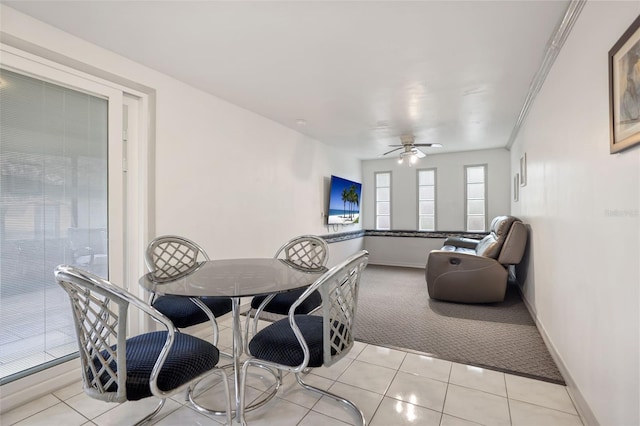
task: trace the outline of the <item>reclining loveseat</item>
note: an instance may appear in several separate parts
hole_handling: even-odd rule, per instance
[[[465,303],[487,303],[504,301],[509,273],[508,266],[520,263],[525,252],[528,230],[519,218],[511,216],[499,216],[492,220],[489,234],[480,240],[455,237],[447,238],[442,249],[431,251],[428,256],[425,273],[429,296],[433,299]]]

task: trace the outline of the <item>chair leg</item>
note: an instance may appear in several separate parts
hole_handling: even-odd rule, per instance
[[[249,367],[251,363],[246,361],[242,366],[240,381],[239,404],[236,415],[237,422],[243,426],[247,425],[244,418],[245,406],[245,388],[247,373]],[[247,330],[248,332],[248,325]]]
[[[255,311],[254,315],[252,335],[254,336],[257,334],[257,330],[259,319],[260,316],[268,304],[273,300],[276,295],[276,293],[274,293],[269,295],[264,299],[260,305]]]
[[[160,401],[158,405],[154,410],[154,411],[149,414],[139,421],[135,423],[135,426],[139,426],[143,425],[147,423],[158,414],[163,407],[165,403],[166,399],[160,399]]]
[[[251,315],[254,310],[250,307],[246,314],[245,332],[244,335],[244,348],[243,346],[244,353],[248,353],[249,332],[250,325],[251,319]]]
[[[256,310],[254,314],[254,317],[252,323],[252,336],[254,336],[258,333],[258,329],[259,317],[262,312],[261,310]]]
[[[310,385],[304,382],[300,376],[300,373],[295,373],[296,379],[299,384],[304,388],[321,394],[325,396],[329,397],[349,407],[360,417],[362,426],[366,426],[367,422],[365,417],[362,411],[352,402],[344,398],[327,391]]]
[[[233,410],[231,406],[230,393],[228,378],[223,368],[219,367],[213,371],[220,373],[222,379],[225,395],[227,424],[231,425]],[[218,411],[207,408],[200,405],[195,401],[193,393],[195,386],[190,386],[188,389],[188,398],[193,407],[198,411],[204,413],[218,416],[226,413],[223,411]]]
[[[218,343],[219,334],[219,330],[217,322],[215,317],[211,310],[199,298],[195,297],[190,297],[190,300],[200,308],[207,316],[212,325],[213,331],[213,338],[212,342],[215,347]]]
[[[239,406],[236,415],[236,420],[238,424],[245,425],[244,413],[248,411],[256,409],[264,405],[274,398],[282,384],[283,376],[283,372],[274,366],[265,365],[264,361],[261,361],[254,358],[250,358],[243,363],[240,376],[239,391]],[[264,369],[273,375],[276,383],[263,393],[263,397],[254,401],[252,405],[247,406],[245,399],[246,380],[249,367],[253,367]]]
[[[213,331],[213,343],[217,348],[219,337],[219,328],[217,322],[217,321],[214,316],[212,322],[211,320]]]
[[[227,415],[227,424],[230,426],[232,425],[232,417],[233,409],[231,405],[230,392],[230,390],[227,376],[224,370],[225,369],[220,369],[221,375],[222,373],[222,378],[224,383],[225,399],[227,403],[227,411],[226,409]]]

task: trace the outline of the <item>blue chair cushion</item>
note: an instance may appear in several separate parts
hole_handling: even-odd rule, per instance
[[[278,294],[268,303],[263,311],[282,315],[287,315],[291,306],[307,288],[302,288]],[[319,292],[315,291],[306,299],[300,304],[296,310],[295,314],[307,314],[320,306],[322,302],[321,296]],[[252,309],[257,309],[267,296],[255,296],[252,300],[251,305]]]
[[[157,382],[160,390],[165,391],[172,390],[192,380],[199,375],[214,368],[219,360],[219,350],[213,345],[203,340],[187,334],[176,333],[174,341],[168,356],[159,374]],[[126,384],[127,400],[137,400],[152,396],[149,382],[153,368],[166,341],[167,331],[157,331],[136,336],[126,340],[126,355],[127,375]],[[113,383],[107,390],[114,393],[117,389],[117,383]],[[106,372],[100,377],[103,384],[110,378]],[[109,366],[112,370],[117,371],[116,361],[112,361]],[[94,364],[99,370],[101,363],[95,359]],[[106,351],[102,351],[102,356],[107,357]],[[89,377],[91,381],[93,377],[89,370]]]
[[[286,318],[273,323],[257,333],[249,343],[249,352],[256,358],[294,367],[302,364],[304,356],[303,351],[289,323],[290,319]],[[323,317],[314,315],[295,315],[296,322],[306,341],[310,351],[309,367],[320,367],[323,363]]]
[[[168,295],[156,297],[152,305],[155,308],[170,319],[177,328],[184,328],[203,323],[208,320],[206,313],[191,301],[188,297]],[[205,303],[216,317],[222,316],[232,310],[232,304],[231,299],[222,297],[201,297],[200,299]]]

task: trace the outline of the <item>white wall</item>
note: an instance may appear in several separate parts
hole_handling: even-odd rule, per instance
[[[523,288],[526,297],[537,313],[537,318],[568,374],[567,380],[580,399],[584,398],[600,425],[640,425],[639,400],[640,269],[640,146],[616,155],[609,155],[609,114],[607,52],[640,13],[640,2],[587,2],[534,104],[511,153],[512,174],[518,170],[520,157],[526,152],[528,164],[528,184],[520,190],[520,201],[512,203],[512,212],[531,225],[531,252],[527,278]]]
[[[329,244],[329,257],[327,261],[327,267],[330,268],[336,265],[351,255],[364,248],[364,238],[360,237],[352,239],[336,242]]]
[[[441,248],[445,240],[444,238],[401,237],[389,236],[366,236],[364,239],[364,247],[370,252],[369,264],[406,267],[423,268],[426,266],[428,254],[433,250],[436,250]]]
[[[462,231],[466,230],[464,211],[465,200],[464,179],[464,165],[487,164],[488,170],[488,222],[495,216],[509,214],[511,182],[509,166],[509,152],[504,149],[492,149],[445,154],[429,154],[412,167],[398,164],[396,156],[386,159],[362,161],[363,185],[363,225],[365,229],[375,229],[375,210],[374,201],[375,189],[374,172],[391,171],[392,175],[392,225],[391,230],[417,230],[417,169],[437,168],[436,188],[437,200],[437,230],[446,231]]]
[[[156,157],[156,215],[157,233],[176,233],[194,238],[201,243],[213,258],[272,255],[285,240],[300,234],[325,234],[329,231],[324,224],[329,192],[325,180],[333,173],[355,180],[360,180],[360,162],[305,136],[259,116],[228,104],[204,93],[175,83],[158,94],[158,129]],[[357,229],[358,225],[346,227],[338,231]]]
[[[30,44],[65,63],[87,69],[93,68],[155,91],[155,161],[151,164],[155,169],[155,204],[150,210],[156,235],[168,233],[183,235],[199,242],[214,259],[243,256],[271,256],[284,240],[303,233],[324,234],[335,232],[326,226],[323,216],[327,209],[329,176],[333,174],[359,181],[361,174],[360,161],[324,144],[258,115],[49,26],[2,5],[3,42],[19,40],[20,47]],[[360,229],[360,224],[341,227],[338,232]]]

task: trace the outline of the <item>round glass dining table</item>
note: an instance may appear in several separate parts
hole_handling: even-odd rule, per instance
[[[167,276],[166,271],[150,272],[140,278],[139,283],[145,289],[159,295],[173,295],[191,297],[196,304],[202,303],[196,298],[203,296],[228,297],[232,300],[233,332],[233,372],[235,388],[235,399],[236,413],[239,408],[240,358],[243,352],[242,329],[240,318],[240,302],[242,297],[265,295],[284,292],[308,286],[325,273],[328,268],[305,269],[283,259],[265,258],[248,258],[244,259],[233,259],[213,260],[201,262],[186,271]],[[223,411],[216,411],[197,406],[199,410],[215,414],[223,414]],[[248,408],[255,408],[267,402],[269,398]]]

